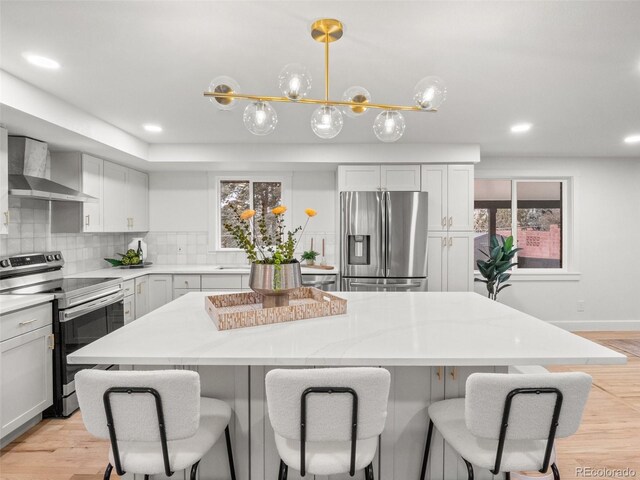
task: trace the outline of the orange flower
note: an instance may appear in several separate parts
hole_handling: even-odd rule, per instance
[[[272,213],[275,215],[280,215],[286,212],[287,208],[286,206],[282,205],[281,205],[272,209]]]
[[[256,211],[255,210],[247,209],[240,214],[240,218],[243,220],[247,220],[253,217],[256,213]]]
[[[309,217],[313,217],[317,215],[317,211],[313,209],[309,208],[305,210],[305,212],[308,216]]]

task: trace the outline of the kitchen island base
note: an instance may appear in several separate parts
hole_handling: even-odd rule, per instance
[[[378,453],[373,463],[375,478],[382,480],[419,480],[428,424],[427,407],[431,402],[463,396],[467,377],[474,372],[506,372],[508,367],[455,367],[395,366],[386,368],[392,373],[386,427],[380,438]],[[279,459],[268,415],[264,383],[266,373],[275,367],[253,366],[210,366],[161,367],[137,366],[131,368],[137,370],[182,368],[197,371],[201,376],[201,395],[217,398],[229,403],[234,413],[230,426],[237,480],[272,480],[277,478]],[[437,433],[432,444],[427,479],[467,479],[466,467],[455,451],[446,445]],[[219,441],[200,463],[198,480],[226,480],[230,478],[224,441]],[[364,479],[364,473],[359,470],[353,478],[346,475],[304,477],[313,480],[331,480]],[[154,475],[154,480],[167,478],[183,480],[189,479],[189,472],[179,471],[172,476]],[[493,475],[487,470],[476,469],[476,479],[493,479]],[[302,480],[298,471],[289,469],[289,480]],[[143,480],[143,475],[127,475],[128,479]]]

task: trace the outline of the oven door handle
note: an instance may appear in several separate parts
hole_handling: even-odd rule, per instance
[[[63,311],[61,322],[63,323],[96,310],[123,300],[124,298],[124,292],[121,291],[116,293],[82,305],[69,309]]]

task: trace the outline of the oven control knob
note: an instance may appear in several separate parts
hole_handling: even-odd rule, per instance
[[[61,258],[62,258],[60,254],[55,254],[55,260],[61,260]]]
[[[5,260],[0,261],[0,266],[4,268],[10,266],[10,261],[7,259],[3,259]]]
[[[54,259],[53,255],[47,255],[46,258],[46,260],[50,262],[54,260]]]

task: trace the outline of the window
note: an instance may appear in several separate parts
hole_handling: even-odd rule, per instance
[[[217,207],[214,213],[214,250],[225,249],[237,249],[238,247],[233,236],[228,233],[224,227],[225,223],[236,221],[237,215],[247,209],[255,209],[258,215],[278,205],[287,203],[286,194],[288,183],[287,178],[279,178],[252,176],[243,177],[239,176],[236,177],[214,177],[216,195],[214,197],[217,203]],[[275,233],[275,220],[274,216],[267,216],[267,231],[271,234]]]
[[[487,258],[481,251],[488,251],[489,238],[494,235],[513,236],[517,246],[522,249],[517,255],[518,269],[560,269],[564,267],[564,199],[566,188],[566,180],[543,180],[475,179],[474,219],[475,238],[474,247],[474,261]]]

